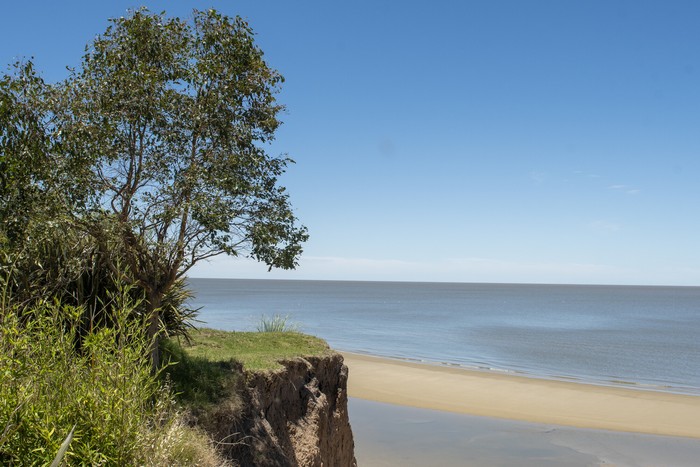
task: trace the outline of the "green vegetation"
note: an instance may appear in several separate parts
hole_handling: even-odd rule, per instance
[[[0,75],[0,465],[50,465],[52,461],[80,465],[215,465],[219,462],[205,434],[187,424],[187,414],[178,412],[168,376],[182,372],[202,384],[182,389],[182,400],[194,404],[224,398],[237,383],[230,365],[169,349],[170,362],[181,360],[166,371],[159,365],[162,336],[187,336],[195,310],[187,308],[186,272],[197,262],[220,254],[247,255],[272,267],[294,268],[307,234],[293,214],[288,196],[278,180],[292,160],[268,155],[264,146],[274,138],[281,106],[275,97],[284,78],[265,62],[249,25],[239,17],[229,18],[213,10],[193,12],[191,22],[138,9],[126,17],[111,20],[111,25],[87,47],[82,61],[62,83],[46,84],[30,61],[18,62],[9,74]]]
[[[82,310],[74,307],[55,304],[42,304],[21,314],[3,304],[0,308],[0,438],[0,465],[49,465],[63,447],[62,458],[70,464],[98,465],[168,465],[201,462],[216,465],[217,456],[204,435],[184,425],[175,409],[169,388],[160,385],[147,357],[148,342],[144,328],[127,317],[139,303],[133,303],[126,290],[108,304],[116,321],[113,328],[96,328],[79,339],[78,333]]]
[[[192,340],[190,344],[184,344],[183,349],[193,358],[199,358],[214,362],[223,362],[235,360],[251,371],[257,371],[261,370],[270,371],[281,368],[279,360],[290,359],[312,355],[320,356],[330,354],[331,350],[325,341],[316,337],[294,332],[233,332],[208,329],[198,329],[192,333]]]
[[[237,392],[237,388],[242,376],[240,366],[236,365],[232,358],[217,361],[198,356],[193,356],[187,351],[173,338],[163,341],[164,359],[168,364],[164,369],[163,374],[166,380],[170,384],[179,401],[190,409],[196,411],[215,405],[221,404]],[[236,407],[241,403],[236,399],[232,405]]]
[[[163,331],[170,334],[184,332],[180,307],[167,305],[168,296],[195,263],[220,254],[247,255],[276,268],[294,268],[308,234],[294,216],[285,188],[277,183],[291,159],[269,155],[264,148],[274,139],[283,107],[275,99],[284,78],[263,60],[263,52],[255,45],[253,31],[243,19],[226,17],[213,10],[194,11],[191,21],[154,14],[143,8],[117,19],[87,47],[82,62],[63,83],[45,84],[30,62],[16,63],[14,73],[0,77],[0,248],[12,254],[7,264],[22,266],[18,278],[40,275],[43,290],[68,295],[76,301],[93,305],[105,297],[100,279],[118,273],[120,282],[133,286],[144,300],[138,313],[148,321],[148,336],[156,345]],[[46,269],[34,253],[47,248],[55,261]],[[151,360],[157,368],[159,345],[151,346]],[[65,284],[72,284],[79,293],[65,293]]]
[[[187,408],[189,420],[218,440],[230,435],[231,426],[241,422],[244,411],[242,391],[246,383],[244,370],[257,371],[274,371],[281,368],[279,361],[297,357],[322,356],[332,352],[324,340],[294,332],[276,333],[228,332],[209,329],[201,329],[192,332],[190,343],[181,343],[176,339],[170,339],[164,342],[164,358],[172,363],[164,369],[164,377],[171,383],[179,401]]]
[[[326,342],[319,338],[295,332],[269,332],[265,333],[224,331],[203,328],[192,331],[189,342],[180,342],[176,339],[170,339],[164,342],[165,360],[172,363],[163,370],[167,380],[171,382],[179,400],[200,417],[214,406],[218,409],[223,405],[235,413],[240,407],[241,403],[238,397],[238,386],[244,383],[243,369],[251,371],[274,371],[282,368],[279,361],[300,357],[329,355],[331,351]]]
[[[276,314],[270,318],[263,315],[257,327],[257,332],[296,332],[300,330],[297,324],[289,322],[289,315],[283,316]]]
[[[21,314],[9,305],[3,305],[0,315],[0,374],[3,378],[0,388],[0,465],[47,465],[65,444],[65,460],[70,464],[147,465],[221,465],[221,460],[206,431],[216,434],[223,414],[232,418],[241,412],[240,385],[244,383],[243,368],[255,371],[273,371],[280,368],[279,361],[308,355],[323,356],[332,352],[323,340],[296,332],[231,332],[203,329],[192,331],[190,344],[181,344],[174,338],[163,342],[169,364],[157,374],[152,373],[147,351],[149,344],[145,326],[129,318],[139,303],[132,301],[129,288],[125,287],[105,305],[116,319],[111,328],[97,327],[79,337],[84,310],[71,306],[44,304]],[[199,428],[189,426],[194,420]]]

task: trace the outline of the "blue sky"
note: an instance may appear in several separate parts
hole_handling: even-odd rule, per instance
[[[232,2],[37,1],[5,3],[0,21],[0,62],[7,65],[17,58],[32,56],[48,82],[66,77],[65,66],[78,66],[85,44],[107,27],[107,18],[124,15],[127,8],[142,5],[183,17],[194,8],[214,7],[229,15],[239,14],[249,20],[269,63],[288,79],[278,99],[288,107],[272,153],[288,153],[296,162],[284,177],[297,214],[312,234],[297,271],[268,273],[264,266],[240,259],[221,258],[193,269],[192,276],[209,277],[496,282],[700,285],[700,182],[700,2],[595,0],[567,1],[434,1],[276,2],[259,0]]]

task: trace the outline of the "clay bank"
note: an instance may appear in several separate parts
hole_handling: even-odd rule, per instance
[[[184,404],[189,413],[190,423],[206,431],[219,452],[231,465],[248,466],[279,466],[306,467],[355,466],[354,441],[348,415],[348,369],[342,355],[330,349],[324,341],[297,333],[237,333],[209,330],[200,330],[193,334],[193,344],[183,346],[185,352],[178,356],[172,375],[176,388],[182,390]],[[183,388],[177,387],[177,380],[188,382]]]

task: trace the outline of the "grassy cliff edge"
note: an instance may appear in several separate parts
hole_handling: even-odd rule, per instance
[[[190,342],[167,341],[165,351],[170,363],[165,372],[191,424],[207,432],[222,455],[240,465],[298,465],[317,462],[336,463],[341,459],[344,465],[354,465],[352,433],[347,418],[347,370],[340,355],[321,339],[296,332],[234,332],[200,328],[192,333]]]
[[[325,341],[319,338],[297,332],[233,332],[202,328],[191,333],[191,343],[182,346],[191,357],[203,358],[212,361],[227,361],[232,359],[238,361],[247,371],[259,371],[276,370],[282,368],[279,362],[299,357],[318,356],[327,356],[333,352]]]

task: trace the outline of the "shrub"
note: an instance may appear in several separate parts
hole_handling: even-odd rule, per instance
[[[283,316],[276,314],[270,318],[268,318],[263,314],[257,327],[257,332],[294,332],[298,331],[298,325],[289,322],[289,315]]]
[[[122,288],[106,305],[114,318],[113,326],[94,328],[79,338],[80,321],[84,312],[81,308],[46,302],[21,311],[5,302],[0,305],[0,465],[49,465],[74,425],[75,429],[64,459],[70,465],[167,465],[173,463],[202,464],[192,460],[200,455],[192,447],[192,439],[205,439],[201,435],[193,436],[192,429],[185,427],[174,408],[170,388],[159,383],[158,375],[153,374],[148,356],[150,342],[146,339],[145,326],[132,318],[139,303],[132,300],[128,288]],[[194,443],[206,449],[207,443]]]

